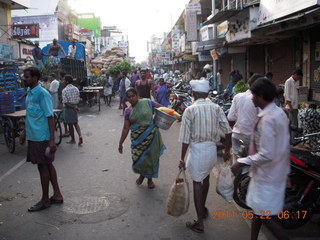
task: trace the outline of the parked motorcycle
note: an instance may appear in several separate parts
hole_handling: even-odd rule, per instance
[[[278,220],[284,228],[289,229],[297,228],[309,221],[313,214],[320,213],[320,157],[312,152],[295,148],[290,148],[290,157],[291,171],[288,177],[288,185],[286,191],[284,208],[281,215],[280,213]],[[233,197],[235,202],[240,206],[249,210],[249,208],[246,204],[245,200],[250,179],[248,173],[239,173],[234,180],[234,193]],[[319,132],[314,134],[309,134],[299,138],[296,138],[297,142],[294,143],[294,146],[300,143],[305,143],[311,135],[320,134]],[[246,156],[248,152],[248,148],[244,146],[242,141],[240,152],[242,157]]]

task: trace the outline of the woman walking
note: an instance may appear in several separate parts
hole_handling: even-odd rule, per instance
[[[170,85],[169,85],[165,83],[163,78],[160,78],[159,80],[159,84],[156,89],[156,98],[158,103],[166,107],[168,107],[169,103],[168,97],[168,93],[169,91]]]
[[[140,175],[136,182],[137,185],[142,185],[144,178],[148,178],[148,188],[153,189],[155,186],[151,178],[158,178],[159,159],[165,148],[158,127],[155,126],[153,120],[153,108],[163,106],[149,99],[139,99],[136,89],[130,87],[126,92],[126,96],[131,106],[125,109],[124,116],[124,123],[118,149],[120,153],[123,153],[123,144],[131,128],[131,149],[133,163],[132,167],[134,172]]]
[[[107,104],[110,108],[111,104],[112,94],[113,81],[112,77],[111,77],[107,75],[105,75],[104,86],[104,98],[105,104]]]

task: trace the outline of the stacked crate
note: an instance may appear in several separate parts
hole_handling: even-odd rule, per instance
[[[2,114],[6,114],[15,112],[14,98],[14,94],[11,92],[0,92],[0,115]]]

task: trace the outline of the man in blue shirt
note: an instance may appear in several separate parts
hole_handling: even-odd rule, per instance
[[[38,84],[41,74],[39,69],[34,67],[30,67],[24,70],[24,75],[25,85],[30,88],[26,100],[26,139],[28,142],[27,161],[38,165],[38,170],[39,170],[42,189],[42,197],[40,201],[27,210],[30,212],[40,211],[47,208],[56,203],[63,203],[63,198],[59,188],[55,167],[53,166],[54,156],[56,149],[54,138],[54,130],[55,126],[52,103],[50,94]],[[54,194],[50,199],[49,197],[49,182],[52,183]]]
[[[42,60],[44,55],[47,55],[45,54],[44,54],[39,46],[39,42],[37,41],[35,41],[35,47],[32,51],[32,55],[34,59],[36,67],[37,67],[41,70],[43,70],[44,66],[43,62]]]

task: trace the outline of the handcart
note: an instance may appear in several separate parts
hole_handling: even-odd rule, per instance
[[[25,124],[26,110],[21,110],[13,113],[5,114],[0,115],[1,119],[0,124],[3,130],[5,141],[6,144],[10,153],[14,153],[16,145],[16,143],[15,138],[20,137],[23,132],[24,130],[25,132]],[[61,143],[62,139],[62,130],[60,122],[60,116],[63,110],[59,109],[54,109],[55,131],[55,144],[58,145]]]

